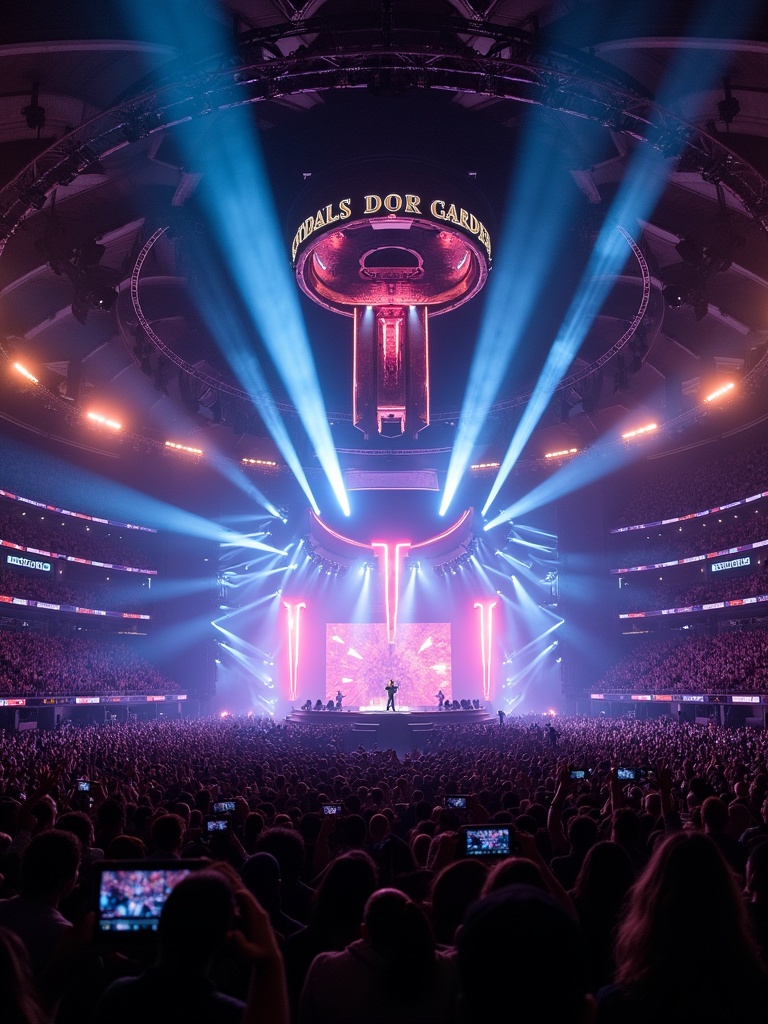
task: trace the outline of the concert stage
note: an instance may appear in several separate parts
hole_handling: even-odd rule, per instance
[[[342,746],[349,751],[361,746],[368,749],[393,749],[399,754],[412,752],[416,748],[423,748],[433,735],[449,725],[484,725],[494,721],[496,717],[484,709],[445,711],[419,709],[406,709],[389,712],[381,710],[359,710],[346,709],[339,711],[312,711],[294,710],[285,718],[288,723],[314,726],[330,730],[343,727]]]

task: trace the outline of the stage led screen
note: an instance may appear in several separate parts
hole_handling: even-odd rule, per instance
[[[452,697],[451,684],[451,623],[398,623],[396,644],[388,645],[386,623],[336,623],[326,625],[326,700],[334,698],[338,689],[345,695],[345,707],[385,707],[387,696],[384,689],[389,679],[393,678],[400,687],[395,699],[397,707],[437,706],[436,694],[441,689],[446,698]]]

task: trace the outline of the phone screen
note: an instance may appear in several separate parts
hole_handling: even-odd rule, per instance
[[[510,831],[508,827],[472,827],[465,830],[465,851],[468,856],[508,856],[511,851]]]
[[[458,809],[466,809],[466,796],[447,796],[445,800],[445,804],[447,808]]]
[[[235,811],[235,801],[221,801],[213,804],[213,809],[214,813],[230,813]]]
[[[161,910],[173,887],[189,874],[191,867],[160,867],[152,868],[130,867],[103,868],[99,876],[97,930],[100,934],[153,932],[157,930]]]

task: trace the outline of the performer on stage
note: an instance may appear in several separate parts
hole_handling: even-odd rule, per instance
[[[438,709],[442,710],[444,705],[445,696],[440,688],[436,696],[437,701],[438,699]]]
[[[345,696],[339,689],[336,694],[335,703],[335,710],[342,710],[342,703]]]
[[[393,679],[390,679],[388,685],[384,688],[388,695],[387,705],[385,710],[396,710],[395,705],[394,698],[398,688]]]

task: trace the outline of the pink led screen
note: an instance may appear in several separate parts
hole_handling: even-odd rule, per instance
[[[345,696],[344,705],[348,707],[377,706],[385,707],[387,695],[384,688],[389,678],[394,678],[400,688],[395,699],[398,706],[437,706],[436,695],[440,688],[446,697],[451,697],[451,623],[398,623],[396,644],[389,646],[386,623],[337,623],[326,625],[326,699],[333,698],[339,688]]]

